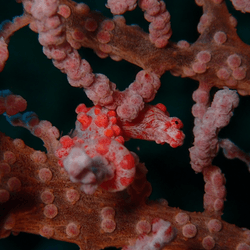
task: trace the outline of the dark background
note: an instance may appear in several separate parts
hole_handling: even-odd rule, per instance
[[[161,77],[162,85],[153,104],[160,102],[166,105],[171,116],[179,117],[184,122],[185,143],[181,148],[173,149],[168,145],[159,145],[153,142],[131,140],[125,144],[130,150],[136,152],[149,170],[147,179],[152,183],[153,191],[150,199],[157,199],[164,198],[168,200],[169,205],[190,211],[203,211],[203,189],[204,185],[202,175],[194,173],[190,166],[188,148],[192,146],[193,138],[192,132],[193,118],[191,114],[192,100],[192,92],[199,86],[195,81],[173,76],[168,72]],[[16,33],[11,39],[9,46],[10,57],[3,72],[0,73],[0,89],[9,89],[14,93],[23,96],[28,102],[27,110],[36,112],[41,120],[48,120],[60,130],[65,136],[74,126],[76,115],[74,111],[76,106],[83,102],[87,105],[92,105],[81,89],[71,87],[67,82],[66,76],[53,66],[51,61],[43,55],[41,46],[37,40],[37,35],[26,27]],[[250,218],[249,214],[250,206],[248,202],[250,190],[250,175],[245,164],[237,160],[228,160],[220,153],[213,162],[221,168],[227,179],[226,187],[228,192],[223,219],[238,226],[250,228]],[[173,33],[171,40],[176,42],[180,40],[186,40],[191,43],[199,37],[196,28],[203,10],[194,4],[194,0],[181,0],[169,1],[165,0],[167,8],[171,15],[171,21]],[[134,79],[140,68],[124,61],[116,62],[110,59],[100,59],[90,49],[80,49],[80,55],[90,62],[94,73],[103,73],[123,91]],[[247,152],[250,152],[250,134],[248,130],[250,126],[249,114],[250,104],[250,97],[242,97],[240,103],[230,124],[220,132],[220,137],[229,138]],[[79,249],[76,245],[58,241],[44,239],[43,237],[21,233],[17,236],[13,236],[0,240],[0,250],[24,250]],[[13,138],[22,138],[26,144],[36,149],[44,150],[41,141],[22,128],[13,127],[6,122],[3,115],[0,119],[0,130]],[[249,14],[243,14],[232,9],[231,3],[227,1],[230,11],[238,20],[238,33],[244,42],[250,44],[250,21]],[[0,22],[6,19],[10,19],[22,13],[22,5],[17,3],[13,0],[0,0]],[[148,24],[143,18],[143,13],[137,8],[136,10],[125,14],[128,24],[138,24],[147,32]],[[85,2],[93,9],[101,10],[106,16],[111,17],[109,10],[105,8],[105,0],[89,0]]]

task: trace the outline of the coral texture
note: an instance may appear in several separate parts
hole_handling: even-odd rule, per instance
[[[250,250],[250,226],[248,212],[248,206],[250,156],[241,149],[250,150],[240,142],[249,140],[246,130],[249,126],[247,116],[250,90],[249,69],[250,51],[247,37],[241,38],[241,17],[248,14],[250,3],[246,0],[198,0],[194,1],[140,0],[77,1],[67,0],[15,0],[13,5],[7,1],[0,5],[0,80],[1,84],[0,97],[1,130],[0,135],[0,239],[0,249],[32,249],[31,239],[13,246],[14,242],[25,239],[27,233],[38,235],[37,242],[42,238],[55,239],[56,243],[49,239],[48,244],[56,244],[60,241],[74,243],[82,250],[97,250],[109,247],[144,250],[179,249],[225,249]],[[186,23],[193,18],[193,30]],[[188,79],[183,85],[180,78]],[[234,132],[229,133],[231,124]],[[176,20],[182,21],[176,26]],[[189,33],[195,33],[192,39]],[[44,249],[46,243],[41,243]]]

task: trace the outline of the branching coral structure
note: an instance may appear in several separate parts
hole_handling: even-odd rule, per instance
[[[113,247],[125,250],[198,249],[223,249],[250,250],[250,218],[243,213],[249,211],[247,194],[250,187],[241,183],[249,183],[250,155],[241,149],[250,150],[240,142],[238,130],[248,129],[247,121],[240,122],[238,109],[245,113],[242,117],[247,117],[250,89],[249,67],[250,55],[249,45],[241,40],[237,32],[237,20],[231,12],[239,14],[250,12],[250,1],[196,0],[190,4],[201,15],[197,19],[197,33],[192,42],[175,37],[175,14],[173,7],[176,3],[160,0],[116,0],[83,2],[68,0],[17,0],[12,4],[19,7],[23,14],[3,22],[0,27],[0,106],[1,122],[0,143],[0,232],[1,244],[13,236],[24,232],[64,242],[74,243],[82,250],[96,250]],[[18,44],[25,44],[23,51],[32,50],[31,54],[18,63],[12,59],[21,56],[22,50]],[[4,9],[12,9],[11,4],[7,2],[1,5],[0,15],[4,15]],[[225,129],[233,123],[236,128],[232,136]],[[185,84],[177,86],[181,78],[196,80]],[[140,26],[131,23],[131,18],[141,19]],[[187,185],[180,191],[176,190],[178,182]],[[121,79],[121,75],[131,74],[131,80]],[[226,207],[238,206],[230,215]],[[187,124],[186,115],[195,117]],[[38,141],[26,141],[25,137],[36,138]],[[142,154],[145,146],[149,148],[146,156]],[[243,217],[239,224],[233,217]],[[169,190],[165,194],[160,182]],[[15,137],[10,131],[20,131]],[[243,140],[250,141],[245,132]],[[190,185],[193,191],[183,190]],[[239,196],[233,200],[231,192]],[[188,162],[181,167],[185,158]],[[37,48],[40,53],[33,55]],[[36,66],[40,59],[42,65]],[[186,198],[189,191],[191,198]],[[158,175],[159,181],[153,179]],[[233,177],[227,174],[232,171]],[[171,198],[176,197],[176,203]]]

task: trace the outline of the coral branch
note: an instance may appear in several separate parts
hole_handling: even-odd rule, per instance
[[[194,92],[193,99],[198,103],[193,106],[192,112],[195,118],[196,116],[195,122],[194,133],[195,137],[194,146],[190,148],[190,152],[191,164],[192,168],[197,172],[201,172],[203,168],[211,165],[213,158],[217,155],[219,148],[217,136],[221,128],[225,127],[229,122],[233,114],[232,112],[234,108],[238,106],[239,101],[238,97],[236,93],[228,89],[221,90],[216,93],[213,101],[210,107],[206,107],[208,100],[207,92],[202,89],[202,85],[198,90]]]
[[[136,208],[126,191],[119,193],[110,193],[99,190],[92,196],[84,194],[80,189],[81,184],[71,182],[66,172],[56,164],[57,159],[51,155],[47,157],[40,151],[36,151],[26,146],[22,140],[18,139],[12,140],[1,134],[1,160],[0,164],[1,180],[0,196],[1,206],[1,224],[0,234],[1,238],[8,236],[12,232],[25,232],[42,235],[47,238],[52,238],[78,244],[81,249],[100,249],[110,246],[122,247],[130,242],[136,241],[139,236],[137,226],[140,221],[144,220],[154,224],[157,217],[170,222],[176,230],[175,240],[169,245],[167,249],[200,249],[207,244],[228,245],[223,249],[233,249],[250,243],[250,232],[219,220],[220,228],[214,228],[214,219],[205,214],[186,212],[176,208],[171,208],[164,203],[156,202],[146,204],[142,203]],[[105,229],[103,218],[103,207],[110,207],[115,211],[115,215],[109,218],[115,222],[115,229],[112,234]],[[149,236],[159,229],[153,228],[146,232]],[[22,169],[18,166],[26,166]]]
[[[223,152],[225,156],[229,159],[232,159],[237,158],[246,163],[247,166],[249,171],[250,171],[250,155],[246,153],[238,147],[232,142],[228,139],[220,139],[219,142],[220,147],[223,148]]]
[[[196,19],[198,35],[191,43],[183,39],[185,32],[185,20],[183,13],[176,15],[173,7],[178,1],[152,0],[108,0],[105,6],[108,18],[98,11],[91,10],[96,2],[98,7],[101,1],[90,1],[90,6],[70,0],[16,0],[23,9],[23,15],[13,18],[13,22],[3,21],[0,30],[0,60],[1,84],[10,90],[0,91],[0,111],[10,124],[22,133],[24,129],[43,141],[46,152],[32,149],[21,139],[11,139],[0,131],[0,238],[6,238],[12,233],[25,232],[77,244],[81,250],[94,250],[115,247],[125,250],[203,249],[250,250],[250,230],[242,227],[248,227],[247,218],[242,211],[248,211],[245,185],[241,187],[243,180],[249,178],[238,165],[237,160],[231,162],[237,166],[230,167],[227,159],[222,163],[219,152],[220,146],[228,159],[238,158],[247,164],[249,170],[250,157],[228,139],[219,139],[219,133],[228,134],[222,130],[230,122],[235,108],[244,109],[239,103],[240,95],[250,95],[250,50],[248,45],[242,41],[237,32],[237,21],[230,12],[232,7],[244,13],[249,11],[249,0],[232,0],[232,6],[223,0],[194,0],[200,11],[200,20]],[[193,145],[189,150],[191,164],[184,164],[184,160],[189,161],[187,148],[191,145],[191,123],[185,117],[190,111],[192,85],[179,85],[179,78],[173,83],[168,74],[161,77],[168,70],[174,76],[197,80],[200,87],[193,93],[194,139]],[[56,66],[57,78],[53,78],[50,70],[44,70],[42,64],[35,67],[39,57],[33,51],[35,43],[25,32],[37,32],[39,49],[47,56],[39,58],[46,63],[52,61],[48,67]],[[234,193],[239,200],[232,205],[241,209],[228,215],[231,202],[225,203],[227,191],[229,201]],[[176,36],[175,18],[181,20],[181,37]],[[133,23],[128,11],[132,11],[134,18],[143,19],[140,26],[126,23]],[[235,111],[237,124],[236,133],[248,122],[239,122],[239,113]],[[236,226],[227,222],[235,223],[233,215],[242,216],[244,221]],[[205,183],[204,190],[198,190],[204,183],[195,180],[202,180],[202,176],[193,177],[194,172],[201,172]],[[10,4],[6,1],[0,7],[0,18]],[[169,199],[150,200],[165,194]],[[178,193],[176,187],[181,184],[186,186]],[[13,61],[23,53],[24,57],[17,63]],[[82,88],[84,93],[77,95],[77,89],[72,87]],[[130,81],[120,79],[131,73]],[[36,113],[24,111],[31,106]],[[38,118],[48,119],[49,111],[53,113],[47,122]],[[129,70],[125,70],[124,65],[133,64]],[[22,97],[11,93],[22,93],[28,102]],[[31,50],[32,58],[27,57],[27,50]],[[32,79],[32,85],[27,86],[28,79]],[[161,101],[155,100],[158,91]],[[178,197],[178,202],[174,203],[172,197]],[[179,117],[170,117],[169,111]],[[149,148],[146,156],[141,153]],[[194,13],[189,12],[188,20]],[[146,163],[140,162],[139,155]],[[187,6],[185,0],[180,5]],[[227,175],[231,170],[233,177]],[[248,141],[246,132],[243,137]],[[61,78],[61,72],[67,75]],[[110,73],[117,73],[116,78]],[[246,103],[247,98],[240,98]],[[193,188],[189,194],[188,187]],[[150,196],[153,189],[157,191]],[[202,195],[204,208],[202,212]],[[200,208],[193,208],[198,204]]]

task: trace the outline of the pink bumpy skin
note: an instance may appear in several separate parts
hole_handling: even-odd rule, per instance
[[[125,247],[121,250],[158,250],[162,249],[162,248],[173,240],[175,236],[175,231],[170,222],[162,220],[163,219],[154,219],[152,226],[152,235],[150,236],[143,234],[139,236],[134,245]]]
[[[152,140],[163,144],[167,142],[174,148],[183,144],[184,136],[183,132],[179,130],[183,125],[181,121],[177,118],[170,118],[166,108],[163,104],[158,104],[154,106],[147,105],[133,122],[125,122],[120,120],[116,112],[97,105],[92,108],[87,108],[84,104],[80,104],[76,109],[77,116],[76,127],[71,137],[69,136],[63,136],[60,140],[61,146],[57,149],[55,154],[59,159],[59,165],[65,168],[69,175],[72,182],[78,182],[82,183],[82,190],[88,194],[93,194],[99,185],[107,191],[120,191],[126,188],[133,182],[135,173],[135,162],[133,154],[125,148],[123,144],[125,139],[135,138],[139,139]]]
[[[60,158],[59,163],[68,173],[72,182],[78,182],[82,183],[82,190],[88,194],[93,194],[99,185],[100,186],[107,191],[121,191],[131,184],[134,179],[135,169],[134,157],[123,145],[124,140],[122,136],[120,136],[121,130],[117,123],[116,113],[113,111],[108,111],[107,109],[96,106],[92,108],[87,108],[84,104],[80,104],[76,110],[78,114],[76,123],[76,127],[72,138],[68,136],[63,136],[60,140],[61,146],[56,152],[56,156]]]
[[[160,103],[154,106],[147,105],[140,113],[138,117],[132,122],[123,122],[122,127],[124,136],[131,138],[141,139],[154,141],[159,144],[168,143],[171,147],[175,148],[182,145],[185,137],[184,133],[180,130],[183,126],[181,120],[175,117],[169,117],[169,114],[166,109],[164,105]]]

